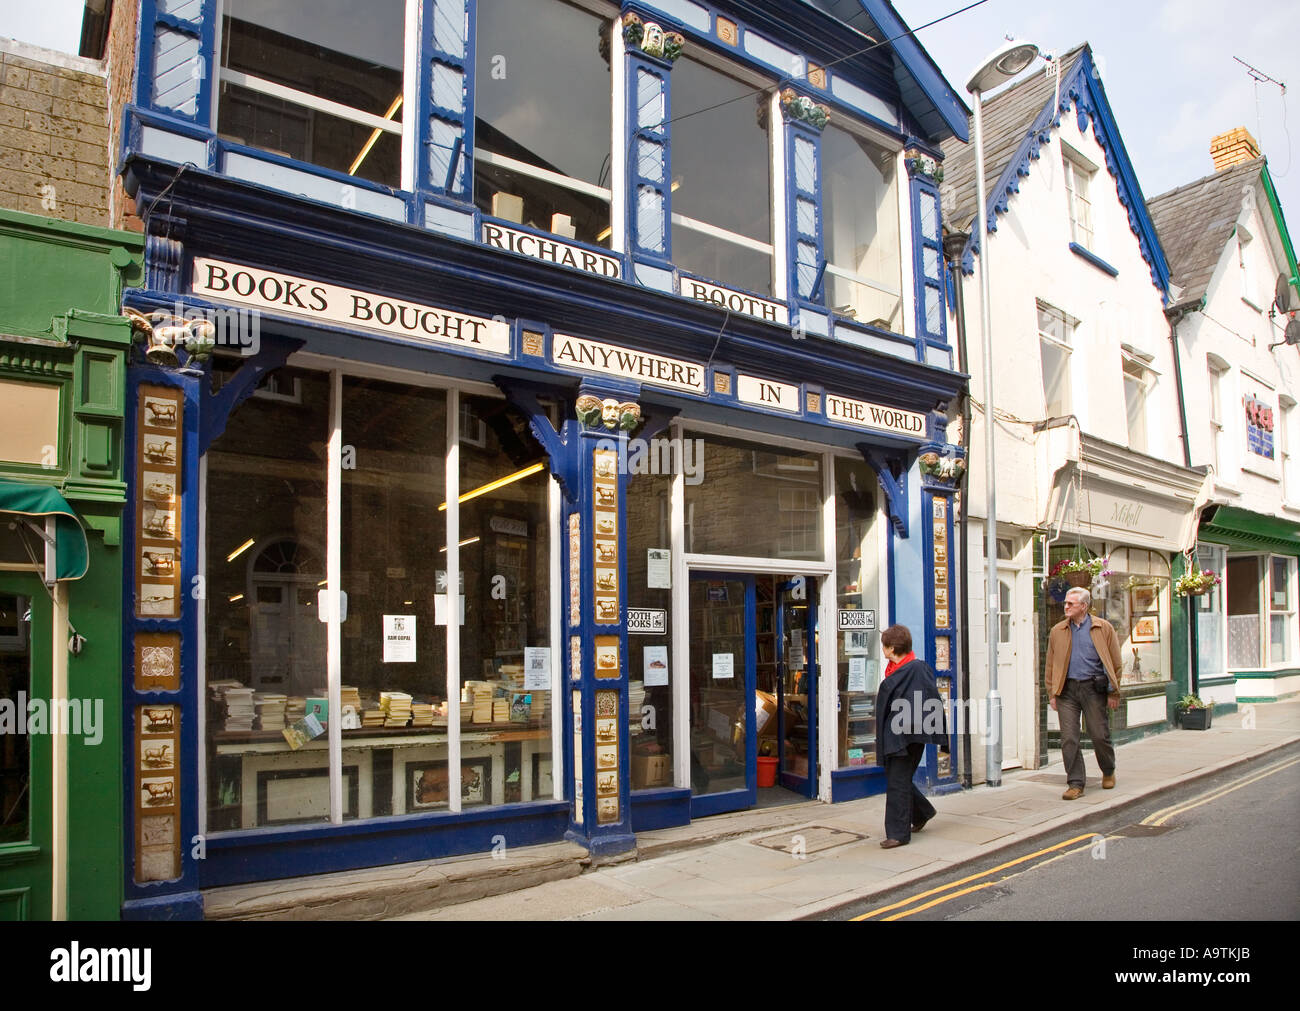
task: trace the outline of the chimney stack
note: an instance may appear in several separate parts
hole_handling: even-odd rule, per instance
[[[1243,127],[1239,127],[1211,139],[1210,150],[1216,172],[1220,172],[1259,157],[1261,152],[1257,143],[1248,130]]]

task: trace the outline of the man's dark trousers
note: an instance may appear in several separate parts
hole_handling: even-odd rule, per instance
[[[1084,789],[1086,781],[1085,761],[1080,746],[1080,717],[1081,713],[1103,775],[1113,775],[1115,768],[1115,753],[1110,736],[1107,707],[1107,697],[1095,691],[1090,682],[1067,678],[1063,691],[1057,698],[1057,710],[1060,724],[1062,755],[1069,786]]]
[[[935,808],[914,784],[913,778],[923,756],[925,744],[915,743],[908,746],[906,755],[890,756],[886,758],[887,791],[886,800],[885,825],[887,838],[905,842],[910,840],[912,823],[927,821],[935,815]]]

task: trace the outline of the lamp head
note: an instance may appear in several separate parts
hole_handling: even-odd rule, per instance
[[[1039,54],[1039,46],[1023,40],[1012,40],[1005,43],[987,57],[971,76],[967,84],[967,91],[982,93],[1016,76],[1028,67]]]

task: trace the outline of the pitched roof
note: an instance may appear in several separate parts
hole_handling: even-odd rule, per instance
[[[1179,187],[1150,199],[1148,206],[1170,264],[1172,281],[1183,288],[1178,303],[1199,302],[1204,296],[1224,248],[1231,237],[1242,208],[1243,189],[1258,180],[1266,160],[1262,156]]]
[[[989,204],[993,204],[992,189],[1011,163],[1038,116],[1053,101],[1057,79],[1048,77],[1045,68],[984,101],[982,108],[986,185],[990,187]],[[972,143],[964,144],[950,140],[943,142],[944,162],[944,182],[953,187],[954,210],[944,209],[950,223],[964,231],[970,231],[977,209],[975,150],[972,125]],[[1061,80],[1069,76],[1084,49],[1082,44],[1060,57]]]
[[[1073,106],[1080,131],[1089,125],[1104,154],[1107,171],[1115,181],[1117,199],[1127,213],[1129,225],[1163,301],[1168,302],[1169,268],[1088,43],[1067,51],[1059,60],[1057,76],[1048,77],[1046,69],[1014,84],[983,104],[984,145],[988,216],[983,228],[976,227],[975,150],[944,142],[945,180],[954,188],[953,212],[945,216],[960,228],[969,224],[971,233],[962,256],[962,270],[968,274],[974,272],[973,256],[978,251],[983,230],[997,231],[997,216],[1008,213],[1010,200],[1019,192],[1021,178],[1029,176],[1033,162],[1040,158],[1042,145],[1049,143],[1062,115]]]

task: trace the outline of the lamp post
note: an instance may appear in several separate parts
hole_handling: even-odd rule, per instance
[[[1002,735],[1002,708],[998,685],[997,650],[999,635],[999,603],[996,542],[996,501],[994,472],[993,373],[990,279],[990,258],[982,129],[982,93],[1017,75],[1032,63],[1039,51],[1036,45],[1022,41],[1009,41],[988,56],[973,74],[966,87],[974,96],[974,122],[978,211],[977,226],[980,239],[979,252],[981,284],[981,334],[983,343],[985,440],[986,524],[986,597],[989,680],[986,744],[986,781],[989,786],[1001,786]]]

